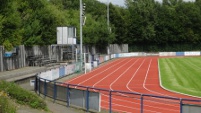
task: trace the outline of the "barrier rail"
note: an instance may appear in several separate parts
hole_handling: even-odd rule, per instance
[[[130,92],[111,90],[96,88],[77,85],[71,84],[62,83],[53,81],[56,78],[62,77],[67,74],[71,74],[75,72],[75,70],[79,70],[79,62],[77,67],[76,64],[74,64],[64,67],[60,67],[59,69],[55,69],[55,71],[51,70],[42,76],[40,72],[40,76],[36,76],[35,85],[35,91],[46,96],[48,96],[54,99],[54,101],[57,100],[65,101],[67,106],[77,106],[81,107],[87,111],[91,110],[100,111],[100,101],[102,104],[102,108],[109,110],[110,113],[117,110],[115,110],[116,108],[115,103],[117,102],[116,98],[120,100],[125,100],[124,104],[127,105],[132,104],[132,108],[133,112],[139,113],[143,113],[150,112],[149,110],[145,109],[147,106],[151,106],[153,104],[156,106],[160,107],[160,111],[156,111],[159,112],[163,112],[164,110],[168,110],[167,106],[161,105],[164,104],[169,104],[175,107],[179,113],[201,113],[201,100],[195,100],[162,96],[153,95]],[[179,55],[177,56],[184,55],[191,56],[197,55],[201,55],[197,53],[199,52],[188,52],[184,53],[178,52],[180,53],[172,52],[165,52],[161,53],[155,54],[138,53],[138,55],[158,55],[164,56]],[[132,55],[137,55],[136,53],[129,54],[123,53],[125,54],[112,54],[111,57],[105,56],[100,56],[99,58],[99,62],[102,63],[108,60],[110,60],[110,58],[127,57],[132,57]],[[49,78],[44,75],[49,75],[51,74],[55,76],[54,77],[47,79]],[[102,99],[103,97],[102,102],[101,101],[101,97]],[[56,75],[59,74],[59,76]],[[74,95],[77,94],[79,95]]]
[[[55,82],[41,78],[36,76],[35,81],[35,90],[39,95],[42,94],[45,96],[47,96],[54,99],[54,103],[56,99],[57,100],[58,100],[66,102],[67,107],[72,106],[74,106],[85,109],[87,111],[92,110],[90,111],[95,111],[100,112],[100,103],[101,97],[99,92],[92,91],[93,88],[91,88],[84,86],[74,85],[57,82]],[[71,88],[73,87],[77,86],[76,87],[78,88]]]
[[[130,92],[103,89],[84,86],[72,84],[68,84],[60,82],[50,81],[36,76],[35,81],[35,90],[39,95],[42,94],[49,97],[53,98],[55,100],[53,101],[58,100],[66,102],[67,107],[72,106],[77,106],[77,107],[85,109],[87,111],[93,111],[100,112],[101,110],[101,103],[100,105],[101,99],[101,95],[106,95],[104,96],[109,97],[105,100],[108,101],[108,105],[103,103],[102,104],[103,106],[107,106],[109,108],[104,108],[109,110],[109,113],[113,113],[113,104],[114,106],[113,98],[118,98],[122,100],[129,100],[129,104],[136,103],[132,106],[137,109],[133,111],[137,113],[141,113],[148,112],[144,108],[145,106],[149,106],[154,103],[157,106],[161,107],[161,111],[163,109],[168,109],[164,106],[161,105],[169,103],[168,104],[176,106],[179,110],[179,113],[192,113],[192,107],[194,109],[193,113],[200,113],[201,111],[201,107],[197,105],[201,105],[201,100],[196,100],[177,98],[172,97],[160,96]]]

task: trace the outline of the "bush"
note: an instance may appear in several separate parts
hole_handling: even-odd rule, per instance
[[[40,109],[42,109],[47,110],[47,106],[45,102],[39,97],[35,94],[28,91],[20,87],[14,83],[4,82],[6,81],[0,81],[0,91],[3,91],[7,93],[11,98],[16,99],[17,102],[21,104],[28,105],[33,108]]]
[[[11,44],[9,40],[5,40],[3,44],[4,48],[5,46],[6,51],[11,51],[13,49],[13,45]]]

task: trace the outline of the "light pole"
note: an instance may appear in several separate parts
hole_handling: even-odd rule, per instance
[[[107,22],[109,33],[110,31],[110,26],[109,28],[110,23],[109,18],[109,0],[107,2]]]
[[[83,7],[82,0],[80,0],[80,53],[81,67],[81,72],[82,70],[82,64],[83,66],[82,57],[82,27],[83,23],[82,25],[83,21],[82,17],[83,11]]]
[[[85,6],[86,8],[85,3],[82,3],[82,0],[80,0],[80,52],[81,66],[81,72],[82,70],[83,61],[82,63],[83,59],[83,55],[82,57],[83,51],[82,52],[83,48],[82,50],[83,44],[82,46],[83,41],[82,38],[83,40],[82,34],[83,36],[83,27],[85,23],[86,19],[85,12]]]
[[[108,32],[110,33],[111,32],[110,27],[109,13],[109,2],[110,4],[109,0],[107,0],[107,22]],[[109,44],[108,42],[107,49],[107,53],[109,56],[110,52],[110,49]]]

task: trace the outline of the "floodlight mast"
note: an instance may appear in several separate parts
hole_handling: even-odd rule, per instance
[[[107,3],[107,24],[109,32],[110,32],[110,27],[109,14],[109,5],[110,1],[108,0]]]
[[[110,20],[109,15],[110,11],[109,13],[109,8],[110,0],[107,0],[107,22],[108,32],[111,33],[110,24]],[[107,54],[110,54],[109,43],[107,45]]]
[[[82,0],[80,0],[80,54],[81,68],[81,72],[83,67],[81,66],[83,65],[82,58],[82,32],[83,34],[82,29],[83,23],[82,19],[83,9],[82,10],[83,7]]]
[[[82,52],[83,48],[82,50],[83,44],[82,46],[83,43],[83,36],[82,38],[83,32],[83,28],[82,28],[85,23],[86,19],[85,12],[85,7],[86,9],[85,3],[82,3],[82,0],[80,0],[80,54],[81,66],[81,70],[82,72],[83,60],[83,55],[82,57],[83,51]]]

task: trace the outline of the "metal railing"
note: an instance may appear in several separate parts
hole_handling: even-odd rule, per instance
[[[126,106],[128,105],[133,107],[132,108],[127,107],[128,112],[142,113],[146,113],[147,112],[152,111],[153,108],[150,109],[149,107],[157,106],[160,108],[157,110],[155,109],[156,112],[163,112],[168,113],[164,110],[173,109],[169,106],[174,106],[174,110],[179,112],[176,113],[196,113],[195,111],[199,111],[198,113],[200,113],[201,109],[200,104],[201,106],[201,100],[184,99],[165,96],[160,96],[147,94],[143,94],[131,92],[112,90],[90,87],[72,84],[68,84],[60,82],[50,81],[36,76],[35,81],[35,90],[39,95],[42,94],[51,98],[55,101],[56,100],[58,100],[66,102],[66,106],[68,107],[72,105],[72,106],[76,106],[80,108],[82,108],[87,111],[91,111],[90,110],[98,112],[100,111],[100,106],[98,105],[102,105],[103,110],[104,109],[109,110],[109,113],[113,113],[111,112],[116,111],[118,112],[117,107],[120,108],[122,107],[120,105],[122,101],[125,107]],[[92,96],[91,97],[92,93],[97,93]],[[101,94],[101,97],[97,95]],[[75,91],[75,90],[79,90],[80,91]],[[80,95],[82,95],[81,99]],[[102,98],[102,100],[99,99]],[[74,95],[76,94],[77,96]],[[100,103],[101,100],[101,104]]]
[[[107,110],[111,113],[114,111],[119,112],[152,113],[160,112],[165,113],[201,113],[201,99],[197,99],[197,98],[192,99],[176,98],[172,96],[161,96],[131,92],[104,89],[84,86],[64,83],[47,80],[36,75],[35,92],[36,90],[39,94],[43,94],[44,96],[48,96],[54,99],[54,101],[56,100],[60,100],[66,102],[66,105],[69,106],[73,105],[81,107],[87,111],[91,110],[92,109],[98,111],[100,111],[100,106],[98,106],[97,103],[92,103],[96,101],[101,101],[101,108]],[[107,56],[109,55],[103,56],[99,56],[98,61],[100,63],[102,63],[112,58],[128,56],[127,54],[123,54],[121,55],[111,55],[111,57]],[[74,89],[78,89],[83,91],[80,92],[78,91],[75,92],[84,94],[82,98],[84,98],[83,100],[79,100],[74,102],[73,101],[71,97],[76,93],[73,93]],[[73,69],[74,68],[69,68],[66,65],[65,69],[61,68],[58,70],[60,70],[59,77],[61,74],[62,78],[66,72],[63,71],[67,69],[67,72],[71,72],[71,73],[75,72],[81,68]],[[90,97],[91,94],[88,92],[97,93],[98,93],[102,96],[100,97],[96,96],[95,101],[90,100],[95,98]],[[69,66],[72,67],[80,67],[78,62],[78,64],[71,64],[76,66]],[[131,56],[133,55],[134,56],[139,54],[137,53],[128,54]],[[95,108],[91,107],[96,104],[97,105]],[[80,97],[75,97],[72,98],[75,99],[75,100]],[[118,111],[119,108],[124,110]],[[100,99],[101,98],[101,100],[97,100]]]

